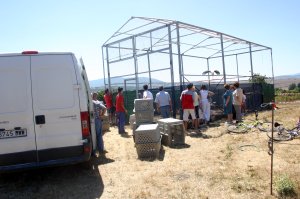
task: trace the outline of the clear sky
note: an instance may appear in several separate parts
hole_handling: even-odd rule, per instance
[[[78,58],[83,57],[90,80],[102,78],[102,66],[101,47],[104,42],[132,16],[138,16],[169,19],[176,20],[222,32],[273,48],[274,70],[276,76],[286,74],[300,73],[300,1],[296,0],[218,0],[153,0],[149,1],[139,0],[59,0],[23,0],[10,0],[1,2],[0,23],[1,30],[0,45],[0,53],[14,53],[26,50],[37,50],[41,52],[74,52]]]

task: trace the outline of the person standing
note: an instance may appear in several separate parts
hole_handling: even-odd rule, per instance
[[[94,113],[95,117],[94,116],[95,122],[96,133],[97,141],[97,147],[99,152],[102,153],[104,152],[104,146],[102,130],[102,118],[106,111],[106,107],[101,103],[100,102],[97,98],[98,94],[97,93],[93,93],[92,96],[93,105],[94,109]]]
[[[164,118],[168,118],[170,117],[170,113],[172,110],[172,102],[169,93],[165,91],[164,90],[163,86],[161,86],[159,87],[159,91],[156,95],[155,102],[157,105],[157,111],[161,113],[161,117]]]
[[[110,91],[108,90],[110,89],[105,89],[104,101],[105,101],[108,114],[109,118],[109,121],[111,125],[113,122],[113,116],[115,111],[115,107],[114,107],[112,99],[112,95]]]
[[[234,84],[235,90],[233,93],[233,103],[236,114],[236,121],[237,123],[242,121],[241,111],[241,107],[242,103],[243,92],[241,88],[239,88],[239,82],[235,82]]]
[[[145,84],[143,87],[144,90],[143,95],[143,99],[152,99],[153,101],[153,95],[152,94],[148,89],[148,85]]]
[[[200,94],[201,98],[201,102],[204,118],[206,124],[209,124],[210,120],[210,104],[208,100],[208,97],[214,95],[214,93],[210,91],[208,91],[206,85],[202,85],[201,87]]]
[[[196,117],[195,122],[195,129],[199,129],[199,107],[200,109],[199,105],[199,101],[200,99],[198,94],[197,94],[195,86],[193,86],[194,97],[194,101],[195,117]]]
[[[226,84],[225,83],[224,87],[226,91],[225,92],[223,96],[224,112],[225,115],[227,115],[227,123],[226,121],[225,125],[231,124],[233,119],[232,108],[232,100],[233,102],[232,92],[230,88],[230,85]]]
[[[192,123],[194,126],[195,122],[195,118],[196,120],[195,114],[194,103],[195,97],[193,89],[193,84],[191,83],[189,83],[186,90],[182,91],[180,98],[182,106],[183,112],[183,118],[185,130],[187,130],[187,126],[189,117],[190,114],[192,118]]]
[[[241,90],[243,91],[242,100],[241,111],[243,117],[246,113],[246,97],[245,90]]]
[[[123,88],[119,87],[118,89],[118,93],[116,97],[116,111],[118,127],[118,133],[120,134],[124,134],[125,132],[125,115],[127,112],[127,111],[124,106],[124,105]]]

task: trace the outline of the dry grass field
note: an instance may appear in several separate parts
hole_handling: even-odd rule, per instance
[[[190,198],[275,198],[279,197],[274,188],[274,196],[270,196],[270,158],[268,154],[267,135],[254,128],[246,134],[233,134],[226,131],[222,122],[212,124],[212,128],[204,129],[201,133],[191,132],[186,138],[186,146],[177,148],[162,147],[159,160],[138,160],[129,126],[128,130],[128,136],[120,137],[114,128],[104,135],[105,145],[108,152],[103,156],[94,159],[88,164],[43,169],[0,175],[0,198],[103,198],[107,199],[114,198]],[[295,184],[295,188],[298,195],[294,195],[293,198],[300,197],[300,138],[288,142],[275,143],[274,164],[274,180],[285,173]],[[293,126],[300,115],[300,102],[296,103],[280,104],[281,109],[275,111],[275,120],[283,123],[289,127]],[[259,114],[259,120],[271,120],[271,111],[266,111]],[[252,114],[245,118],[255,118]]]

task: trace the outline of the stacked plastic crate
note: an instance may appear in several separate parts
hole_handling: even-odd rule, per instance
[[[167,146],[172,146],[181,145],[185,144],[185,133],[183,123],[183,121],[181,120],[170,118],[166,118],[168,119],[162,119],[158,120],[159,129],[162,135],[162,144],[166,145]]]
[[[137,152],[139,158],[143,158],[158,157],[161,146],[161,137],[160,132],[158,126],[158,124],[153,124],[154,111],[153,106],[153,100],[147,99],[136,99],[135,102],[135,119],[136,121],[133,126],[133,132],[135,145]]]
[[[141,124],[136,130],[134,134],[134,137],[135,145],[137,152],[139,158],[155,158],[159,157],[159,154],[161,146],[161,137],[160,132],[158,126],[158,124]]]

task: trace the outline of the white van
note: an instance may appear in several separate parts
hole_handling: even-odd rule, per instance
[[[0,55],[0,164],[0,171],[12,170],[24,168],[76,163],[90,160],[92,151],[96,148],[93,112],[88,81],[85,71],[84,66],[78,63],[75,57],[72,53],[39,53],[35,51],[26,51],[20,54],[4,54]]]

